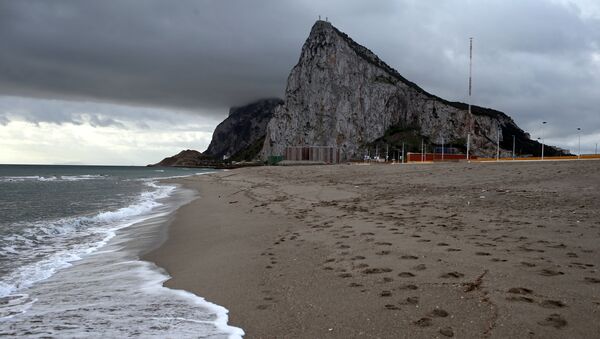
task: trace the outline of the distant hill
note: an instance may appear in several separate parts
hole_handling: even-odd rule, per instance
[[[179,153],[178,154],[164,159],[158,163],[150,165],[148,166],[182,167],[203,167],[209,164],[213,164],[214,160],[212,157],[204,155],[202,153],[195,150],[191,150],[187,149],[189,150],[184,150]]]

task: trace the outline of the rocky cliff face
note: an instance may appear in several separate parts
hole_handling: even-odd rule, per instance
[[[333,146],[340,147],[343,159],[360,158],[364,153],[363,148],[385,134],[390,128],[413,129],[433,143],[440,143],[442,138],[447,142],[465,143],[471,125],[471,145],[473,154],[483,156],[495,154],[498,128],[500,130],[501,148],[512,150],[512,136],[514,135],[522,153],[538,154],[541,148],[537,142],[533,141],[504,113],[490,109],[472,106],[472,115],[468,113],[466,104],[450,102],[428,93],[403,77],[366,48],[358,44],[327,22],[317,21],[303,47],[299,62],[292,70],[287,83],[284,105],[277,107],[267,127],[266,138],[261,153],[263,157],[282,154],[286,146],[312,145]],[[553,155],[557,150],[547,146],[546,155]]]
[[[204,154],[213,156],[217,159],[221,159],[225,156],[229,157],[239,155],[240,159],[233,160],[251,160],[260,150],[266,132],[266,127],[273,114],[274,108],[283,103],[282,99],[263,99],[242,107],[235,107],[230,109],[229,116],[216,127],[210,144]],[[252,146],[258,142],[262,143],[254,147],[256,150],[252,153]],[[245,151],[248,154],[240,154]]]

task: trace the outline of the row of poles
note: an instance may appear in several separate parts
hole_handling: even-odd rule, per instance
[[[469,71],[468,94],[468,107],[469,123],[467,137],[467,152],[466,157],[468,161],[470,157],[470,136],[472,129],[471,109],[472,101],[472,69],[473,47],[473,39],[471,36],[469,39]],[[544,144],[543,133],[544,127],[547,123],[546,121],[542,121],[541,136],[538,140],[540,140],[541,146],[541,159],[544,160]],[[578,138],[578,159],[582,158],[581,157],[581,128],[579,127],[577,128]],[[500,139],[500,129],[498,129],[497,144],[497,152],[496,157],[499,161],[500,149],[500,145],[499,147]],[[515,159],[515,137],[513,134],[513,143],[512,158]],[[598,143],[596,143],[595,150],[595,154],[598,155]]]
[[[548,123],[545,121],[543,121],[541,127],[540,137],[537,139],[541,141],[540,142],[542,147],[541,156],[542,161],[544,158],[544,137],[543,139],[544,126]],[[578,159],[582,158],[581,157],[581,133],[582,129],[579,127],[577,127],[578,141],[578,150],[577,155],[578,153]],[[595,146],[595,152],[594,154],[598,155],[598,143],[596,143]]]
[[[466,156],[468,162],[470,159],[470,141],[473,121],[472,120],[472,69],[473,47],[473,38],[469,37],[469,70],[468,93],[468,115],[469,123],[467,135]],[[541,146],[541,159],[544,160],[544,147],[543,128],[548,122],[544,121],[542,122],[541,137],[537,139],[540,140]],[[497,134],[497,145],[496,160],[499,160],[500,156],[500,135],[501,129],[498,127]],[[581,128],[577,127],[578,135],[578,160],[581,156]],[[513,135],[513,141],[512,158],[515,159],[515,146],[516,144],[515,135]],[[422,139],[421,151],[422,155],[421,158],[423,162],[425,159],[425,153],[424,151],[425,147]],[[442,161],[444,158],[444,140],[442,136]],[[402,147],[402,158],[404,163],[404,144],[403,142]],[[595,154],[598,154],[598,145],[596,142],[596,147]],[[388,159],[387,145],[386,147],[386,162]]]

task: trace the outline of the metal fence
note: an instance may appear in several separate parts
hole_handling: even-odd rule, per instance
[[[286,160],[297,161],[308,161],[321,162],[325,163],[332,164],[340,163],[341,160],[340,155],[340,151],[337,147],[331,146],[290,146],[285,148],[284,152],[284,156]]]

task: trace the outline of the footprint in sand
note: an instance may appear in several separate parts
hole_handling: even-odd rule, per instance
[[[384,250],[376,252],[377,255],[389,255],[390,253],[390,251],[388,250]]]
[[[268,309],[269,305],[264,305],[264,304],[262,305],[258,305],[256,308],[259,310],[264,310]]]
[[[362,273],[367,274],[374,274],[387,273],[392,271],[392,269],[388,268],[369,268],[364,270],[363,269]]]
[[[399,310],[401,309],[397,306],[392,304],[386,304],[384,307],[389,310]]]
[[[400,304],[407,305],[417,305],[419,302],[419,297],[417,296],[411,296],[413,297],[408,297],[400,302]]]
[[[377,242],[374,244],[378,245],[383,246],[392,246],[392,243],[386,242]]]
[[[404,284],[406,285],[401,285],[397,288],[400,290],[417,290],[418,288],[419,287],[413,284]]]
[[[449,244],[447,243],[441,242],[436,245],[438,246],[449,246]]]
[[[494,258],[490,259],[490,261],[495,262],[506,262],[509,260],[505,259],[497,258]]]
[[[517,296],[510,296],[506,298],[508,301],[523,302],[529,303],[533,303],[534,301],[533,299],[525,296],[519,295]]]
[[[434,317],[446,317],[450,314],[448,312],[442,309],[437,308],[435,309],[429,313],[429,316]]]
[[[508,291],[508,293],[517,294],[528,295],[533,293],[534,292],[530,289],[521,287],[513,287],[515,288],[510,288]]]
[[[584,280],[585,282],[592,283],[600,283],[600,279],[592,277],[585,277]]]
[[[362,287],[363,285],[359,283],[353,282],[349,284],[349,287]]]
[[[367,259],[363,256],[355,256],[350,259],[352,260],[362,260]]]
[[[464,274],[463,274],[459,272],[453,271],[454,272],[449,272],[441,275],[440,277],[443,278],[459,278],[464,277]]]
[[[418,257],[413,255],[404,255],[399,258],[409,260],[414,260],[418,259]]]
[[[537,323],[543,326],[551,326],[556,328],[559,329],[566,326],[567,325],[567,321],[559,314],[554,313],[556,314],[552,314],[544,320]]]
[[[476,252],[475,254],[479,256],[487,256],[491,255],[490,253],[486,252]]]
[[[449,252],[453,252],[462,251],[461,249],[455,248],[448,248],[447,251]]]
[[[402,272],[398,273],[399,278],[400,277],[407,278],[411,277],[415,277],[415,274],[414,274],[410,272]]]
[[[392,296],[392,292],[388,290],[383,290],[385,291],[381,291],[380,294],[381,297],[390,297]]]
[[[413,269],[417,271],[422,271],[427,269],[425,268],[427,268],[425,264],[420,264],[413,267]]]
[[[419,319],[415,321],[414,320],[414,324],[420,327],[428,327],[432,325],[432,319],[425,317]]]
[[[535,267],[536,265],[537,264],[526,262],[521,262],[522,265],[528,267]]]
[[[352,276],[352,274],[350,273],[342,273],[338,275],[339,277],[344,278],[351,278]]]
[[[454,335],[453,329],[450,327],[444,327],[439,330],[440,334],[447,337],[453,337]]]
[[[547,247],[552,248],[557,248],[562,249],[567,247],[566,245],[561,243],[562,244],[552,245],[547,245]]]
[[[540,305],[545,308],[561,308],[566,307],[566,304],[561,301],[555,300],[545,300],[541,302]]]
[[[553,276],[564,275],[564,272],[558,271],[552,270],[554,269],[542,269],[539,274],[543,276]]]

